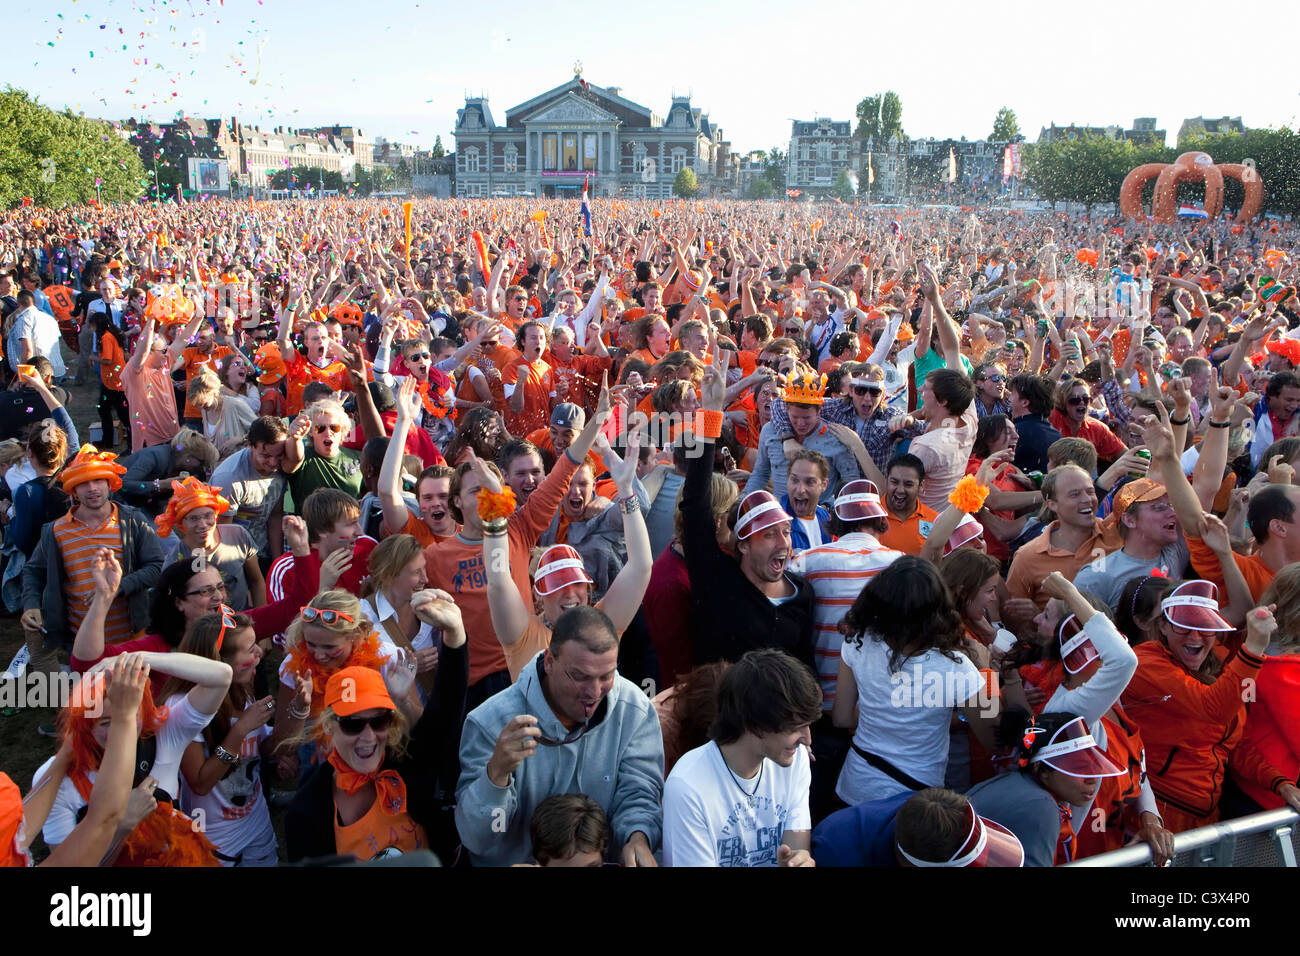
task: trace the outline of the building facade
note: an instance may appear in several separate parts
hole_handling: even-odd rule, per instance
[[[1207,135],[1245,132],[1245,128],[1241,117],[1223,117],[1215,119],[1199,117],[1185,119],[1180,126],[1178,134],[1178,141],[1182,142],[1185,138]]]
[[[469,97],[456,117],[455,195],[465,197],[530,195],[550,197],[579,194],[585,180],[592,196],[671,197],[674,177],[684,168],[692,168],[706,194],[734,188],[734,169],[729,144],[701,110],[692,106],[689,96],[674,96],[666,117],[622,97],[618,87],[601,88],[587,82],[578,71],[570,81],[507,110],[503,123],[495,121],[486,97]]]
[[[787,154],[786,188],[796,189],[814,196],[823,196],[829,193],[842,173],[848,173],[856,190],[859,167],[858,140],[853,134],[852,122],[818,118],[811,121],[792,120],[792,131]]]

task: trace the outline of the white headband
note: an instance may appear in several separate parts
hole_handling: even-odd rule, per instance
[[[912,856],[896,844],[896,849],[901,856],[914,866],[927,868],[942,867],[966,867],[976,860],[985,850],[988,840],[987,828],[983,825],[977,813],[973,813],[973,821],[971,830],[963,844],[967,844],[978,828],[979,836],[973,849],[959,857],[952,858],[945,862],[924,861]]]
[[[1090,733],[1083,736],[1046,746],[1037,754],[1030,758],[1030,762],[1040,762],[1083,750],[1097,748],[1097,743]]]
[[[741,530],[758,518],[758,516],[766,512],[776,509],[780,510],[781,506],[779,502],[775,500],[768,500],[745,513],[738,521],[735,529],[738,536],[741,536]]]
[[[539,579],[557,571],[572,568],[583,569],[585,573],[585,564],[581,559],[566,558],[550,562],[540,567],[536,574],[536,578]]]

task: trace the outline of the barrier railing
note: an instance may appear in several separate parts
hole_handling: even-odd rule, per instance
[[[1176,867],[1296,867],[1300,841],[1300,815],[1287,807],[1227,821],[1179,834],[1175,838],[1175,854],[1172,865]],[[1069,865],[1084,867],[1118,867],[1151,865],[1151,848],[1145,844],[1137,845],[1083,859]]]

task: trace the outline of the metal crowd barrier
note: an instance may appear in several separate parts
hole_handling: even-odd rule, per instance
[[[1296,867],[1300,840],[1300,815],[1289,808],[1281,808],[1223,822],[1176,835],[1173,867]],[[1152,864],[1150,847],[1143,843],[1076,861],[1069,865],[1081,867],[1132,867]]]

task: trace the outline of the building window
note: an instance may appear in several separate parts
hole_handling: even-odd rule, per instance
[[[678,147],[672,150],[670,156],[670,167],[669,172],[674,175],[682,170],[686,164],[686,149]]]
[[[637,144],[633,150],[633,173],[640,175],[644,172],[647,155],[647,150],[643,145]]]
[[[478,173],[480,170],[479,153],[477,148],[472,147],[465,150],[465,164],[464,171],[468,173]]]
[[[542,169],[546,171],[553,171],[558,169],[558,146],[557,133],[544,133],[542,137]]]
[[[516,173],[518,165],[518,148],[512,144],[506,147],[504,153],[504,171],[507,173]]]
[[[593,172],[597,171],[598,136],[596,133],[584,133],[583,138],[582,169],[587,172]]]

